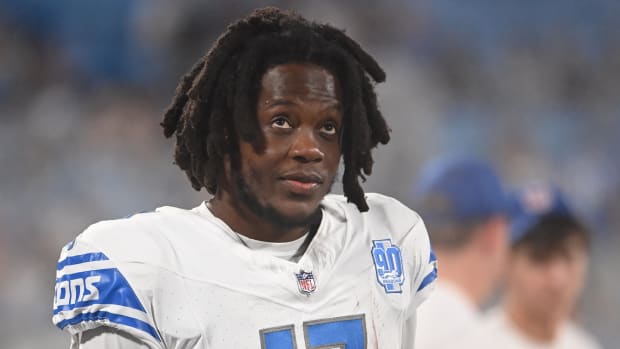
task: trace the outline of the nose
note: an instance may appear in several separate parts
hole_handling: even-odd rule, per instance
[[[561,290],[565,288],[567,283],[571,278],[571,271],[566,261],[560,259],[549,262],[547,266],[546,274],[547,278],[548,286],[553,289]]]
[[[300,128],[296,131],[297,134],[292,143],[290,150],[291,157],[296,160],[303,163],[314,162],[318,162],[322,161],[325,155],[321,149],[313,129],[309,129]]]

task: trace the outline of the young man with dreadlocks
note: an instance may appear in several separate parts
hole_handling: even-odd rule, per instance
[[[195,189],[206,188],[213,198],[192,210],[165,207],[125,219],[95,223],[63,248],[57,270],[53,322],[71,334],[73,348],[223,348],[304,349],[335,347],[351,349],[374,348],[413,348],[416,306],[428,295],[437,273],[426,230],[419,216],[392,198],[363,192],[358,181],[372,172],[371,148],[389,142],[389,130],[377,106],[373,82],[384,82],[385,74],[373,58],[343,32],[327,25],[310,22],[295,14],[268,7],[232,24],[202,60],[183,78],[162,123],[166,137],[176,136],[175,162],[185,171]],[[344,196],[327,195],[335,179],[341,156],[344,162],[343,184]]]

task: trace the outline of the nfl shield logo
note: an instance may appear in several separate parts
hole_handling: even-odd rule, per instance
[[[316,290],[316,285],[314,277],[312,272],[306,272],[300,269],[300,272],[295,274],[297,278],[299,291],[303,294],[309,295]]]

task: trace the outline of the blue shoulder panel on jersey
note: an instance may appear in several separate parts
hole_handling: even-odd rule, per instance
[[[438,272],[437,267],[437,260],[436,256],[434,252],[431,247],[429,259],[429,264],[433,264],[433,270],[430,272],[425,276],[417,290],[417,292],[421,291],[422,290],[434,281],[437,277]]]
[[[88,253],[80,255],[70,256],[58,262],[57,267],[57,271],[61,270],[65,267],[71,265],[75,265],[84,263],[97,261],[104,260],[108,260],[107,256],[100,252],[95,253]]]
[[[55,303],[54,314],[61,312],[96,304],[113,304],[127,307],[146,312],[135,293],[121,273],[115,268],[93,270],[64,275],[60,278],[56,279],[55,296]]]
[[[73,318],[59,322],[57,326],[62,329],[69,325],[75,325],[82,322],[93,321],[98,321],[105,320],[110,322],[135,328],[146,332],[159,341],[160,341],[158,333],[152,326],[145,322],[134,318],[104,311],[96,311],[98,312],[87,313],[83,313]]]
[[[62,329],[68,326],[86,322],[100,321],[105,323],[109,322],[132,327],[147,333],[160,342],[160,339],[155,329],[145,321],[146,317],[146,310],[126,279],[117,268],[111,267],[101,269],[91,268],[95,265],[88,263],[108,260],[107,256],[100,252],[94,252],[79,255],[69,256],[59,262],[57,267],[60,277],[56,278],[53,315],[61,314],[60,321],[55,324]],[[132,311],[125,308],[130,308],[145,314],[142,320],[130,316]],[[69,274],[62,274],[69,265],[80,271]],[[109,307],[112,305],[124,307],[123,308]],[[101,263],[97,266],[101,268]]]

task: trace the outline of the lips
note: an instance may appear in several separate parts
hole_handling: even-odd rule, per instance
[[[318,189],[323,182],[323,177],[316,173],[310,172],[296,172],[292,173],[288,173],[280,177],[287,189],[293,193],[300,195],[309,195],[313,193],[317,189]]]

